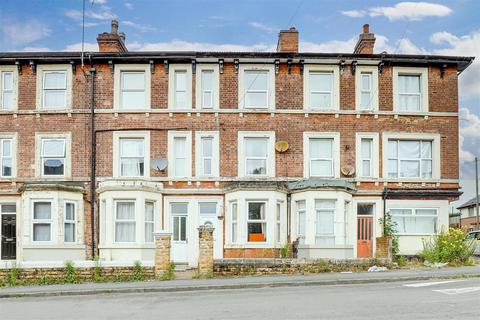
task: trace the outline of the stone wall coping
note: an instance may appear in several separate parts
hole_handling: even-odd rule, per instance
[[[370,264],[374,261],[378,261],[380,263],[386,263],[390,260],[381,258],[361,259],[354,258],[350,259],[303,259],[281,258],[245,258],[247,259],[239,258],[227,258],[225,259],[215,259],[214,262],[215,265],[268,265],[272,266],[279,265],[298,265],[313,264],[321,262],[326,262],[334,264]]]
[[[209,231],[213,232],[215,228],[211,225],[202,225],[198,227],[197,230],[202,231]]]
[[[30,269],[34,268],[38,269],[49,268],[64,268],[66,264],[66,261],[0,261],[0,269],[9,269],[13,267],[21,269]],[[105,261],[99,260],[98,262],[90,260],[78,260],[73,262],[74,268],[92,268],[98,265],[102,267],[134,267],[135,261],[120,260],[112,261]],[[154,267],[154,260],[142,260],[140,264],[144,267]]]
[[[154,236],[163,236],[167,237],[170,236],[171,238],[172,234],[171,232],[164,231],[160,231],[158,232],[154,232]]]

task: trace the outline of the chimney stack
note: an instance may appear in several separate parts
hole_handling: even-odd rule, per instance
[[[376,40],[374,34],[369,32],[369,24],[365,24],[363,27],[363,33],[359,35],[359,39],[358,40],[354,50],[354,54],[373,54],[374,45]]]
[[[279,36],[277,46],[277,52],[296,53],[300,52],[299,51],[298,44],[298,32],[295,27],[292,27],[288,30],[282,30],[279,32]]]
[[[98,35],[97,40],[100,52],[128,52],[127,48],[125,44],[125,34],[122,32],[118,33],[118,25],[119,25],[117,20],[112,20],[111,25],[111,32],[104,32]]]

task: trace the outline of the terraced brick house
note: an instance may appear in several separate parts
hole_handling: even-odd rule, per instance
[[[376,251],[376,238],[382,234],[379,220],[388,211],[397,223],[401,254],[415,254],[421,249],[422,237],[433,235],[448,225],[449,203],[459,197],[458,104],[458,76],[474,59],[465,57],[373,53],[375,38],[366,24],[353,53],[299,53],[298,32],[295,28],[280,31],[277,52],[127,52],[124,33],[118,33],[118,22],[112,21],[112,31],[98,35],[99,52],[76,52],[0,52],[0,206],[2,226],[1,260],[43,262],[72,260],[81,261],[98,255],[103,261],[154,261],[154,233],[162,231],[171,233],[171,257],[176,263],[194,267],[198,259],[198,226],[210,221],[214,228],[214,258],[272,257],[287,243],[298,243],[298,258],[342,258],[373,257]]]

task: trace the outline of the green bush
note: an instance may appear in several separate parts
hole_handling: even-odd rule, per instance
[[[137,260],[137,261],[134,262],[133,279],[135,281],[143,281],[145,278],[145,274],[142,267],[141,262]]]
[[[65,283],[71,284],[76,282],[76,277],[75,273],[74,264],[73,262],[69,260],[70,261],[66,261],[65,270]]]
[[[382,226],[383,230],[383,236],[386,237],[391,237],[392,239],[392,256],[395,261],[399,251],[399,240],[397,232],[397,225],[394,221],[393,223],[391,215],[389,212],[385,212],[384,218],[380,218],[379,221]]]
[[[19,281],[20,270],[15,266],[17,265],[13,265],[8,272],[7,279],[7,281],[6,281],[9,286],[16,286]]]
[[[160,280],[174,280],[176,276],[175,275],[175,264],[172,262],[171,262],[168,267],[166,271],[160,278]]]
[[[290,256],[290,244],[287,242],[281,249],[280,254],[281,252],[281,257],[284,258],[289,258]]]
[[[468,264],[475,250],[473,239],[466,239],[466,233],[460,229],[451,228],[447,231],[443,230],[436,236],[435,236],[430,239],[423,239],[423,250],[420,255],[425,260],[432,263],[440,262],[441,263],[448,263],[454,265],[463,265]]]

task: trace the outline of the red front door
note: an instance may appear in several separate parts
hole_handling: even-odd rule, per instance
[[[371,258],[373,250],[372,236],[373,232],[373,218],[370,216],[358,216],[357,221],[357,258]]]

